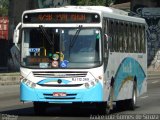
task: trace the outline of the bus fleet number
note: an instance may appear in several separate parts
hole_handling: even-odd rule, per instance
[[[89,78],[72,78],[72,81],[89,81]]]

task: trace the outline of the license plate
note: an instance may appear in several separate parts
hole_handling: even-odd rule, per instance
[[[62,97],[66,96],[66,93],[64,92],[57,92],[53,93],[53,96],[56,97]]]

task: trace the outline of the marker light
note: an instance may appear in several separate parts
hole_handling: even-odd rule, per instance
[[[101,80],[102,78],[102,76],[97,76],[99,77],[97,78]]]
[[[85,87],[88,88],[89,88],[89,83],[85,83]]]
[[[100,81],[98,79],[94,79],[96,80],[94,81],[98,83]]]

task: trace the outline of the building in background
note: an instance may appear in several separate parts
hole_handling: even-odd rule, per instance
[[[16,25],[20,22],[22,13],[23,13],[23,11],[32,9],[45,8],[58,7],[62,6],[69,5],[71,4],[71,0],[10,0],[9,9],[9,20],[10,22],[9,27],[10,25],[9,32],[9,40],[12,42],[13,31]]]
[[[137,16],[145,18],[146,21],[148,25],[147,35],[148,43],[147,41],[148,47],[148,70],[153,70],[160,71],[160,1],[158,0],[132,0],[131,3],[131,13],[133,16]]]
[[[71,4],[71,0],[10,0],[9,7],[9,33],[8,37],[9,43],[9,48],[10,50],[8,58],[8,68],[9,70],[18,71],[19,69],[19,60],[18,55],[19,57],[18,49],[14,46],[13,41],[13,33],[16,26],[21,20],[21,16],[23,12],[23,11],[32,9],[45,8],[58,7],[62,6],[69,5]]]
[[[0,16],[0,50],[1,48],[0,53],[0,71],[8,69],[7,68],[7,64],[8,50],[8,26],[9,22],[8,17],[4,16]]]
[[[112,7],[118,9],[125,10],[126,11],[130,11],[130,7],[131,3],[130,2],[127,2],[119,4],[114,4],[109,7]]]
[[[115,5],[111,6],[116,8],[125,10],[130,11],[130,15],[137,17],[141,17],[145,18],[148,24],[148,31],[147,29],[148,37],[148,66],[149,70],[160,70],[160,1],[158,0],[116,0]],[[24,10],[34,9],[41,8],[56,7],[68,5],[76,3],[75,0],[10,0],[9,11],[9,37],[8,35],[9,42],[9,48],[12,48],[13,44],[13,39],[12,41],[13,33],[14,29],[21,19],[21,16]],[[13,62],[15,58],[11,57],[16,55],[14,55],[9,54],[9,68],[11,68],[17,70],[19,69],[19,62],[15,63],[13,63]],[[124,4],[119,4],[122,3]]]
[[[0,16],[0,40],[8,40],[8,27],[9,21],[7,16]]]
[[[116,4],[112,5],[112,7],[129,11],[130,12],[129,14],[136,17],[140,17],[145,18],[146,21],[148,26],[147,32],[147,36],[148,42],[147,41],[148,49],[148,70],[154,71],[152,70],[159,71],[160,71],[160,1],[158,0],[121,0],[125,3],[120,4],[120,2],[116,2]]]
[[[38,0],[38,8],[45,8],[58,7],[62,6],[69,5],[71,4],[71,0]]]

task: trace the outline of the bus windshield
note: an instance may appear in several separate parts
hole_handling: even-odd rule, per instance
[[[101,51],[100,50],[101,40],[100,29],[96,28],[81,28],[83,27],[75,28],[46,28],[42,26],[41,26],[37,28],[23,28],[22,35],[22,44],[21,49],[22,47],[21,60],[21,65],[25,67],[32,68],[85,68],[90,68],[95,67],[100,65],[102,60],[101,59],[100,55]]]

